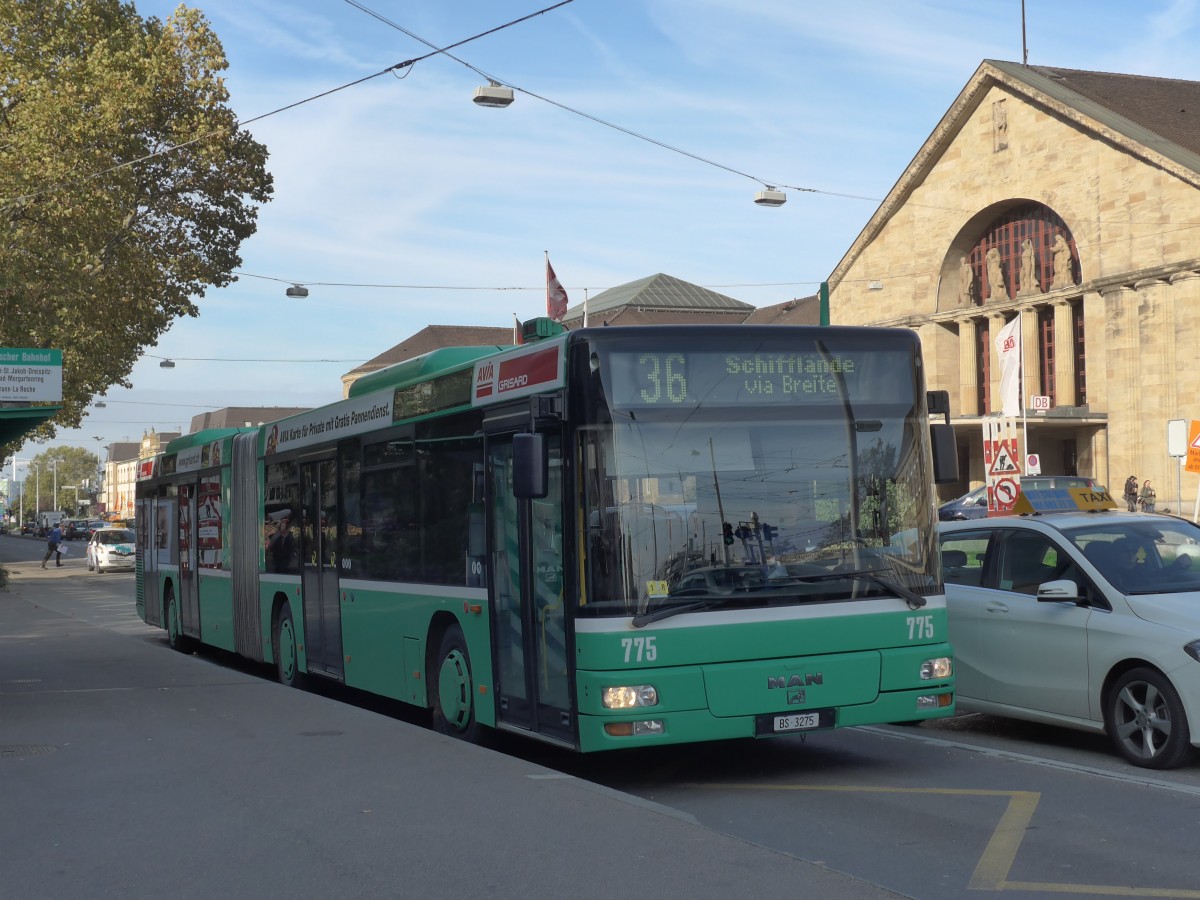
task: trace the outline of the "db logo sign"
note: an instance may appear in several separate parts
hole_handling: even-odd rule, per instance
[[[1015,337],[1011,335],[1005,339],[1002,346],[1002,352],[1012,351],[1016,345]]]

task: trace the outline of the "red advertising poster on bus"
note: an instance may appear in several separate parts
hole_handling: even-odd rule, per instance
[[[212,475],[201,478],[197,499],[197,539],[199,554],[198,567],[202,569],[222,569],[221,507],[221,494],[220,475]]]

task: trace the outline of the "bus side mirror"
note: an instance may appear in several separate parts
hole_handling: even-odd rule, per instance
[[[930,430],[934,479],[935,484],[955,483],[959,480],[957,447],[954,428],[950,424],[930,423]]]
[[[513,495],[520,499],[534,499],[546,497],[548,492],[548,457],[542,434],[518,434],[513,436]]]

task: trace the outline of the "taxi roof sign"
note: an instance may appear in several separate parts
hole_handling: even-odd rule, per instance
[[[1021,490],[1012,509],[1015,514],[1040,514],[1054,512],[1098,511],[1117,508],[1116,502],[1108,491],[1088,488],[1058,488],[1050,489]]]

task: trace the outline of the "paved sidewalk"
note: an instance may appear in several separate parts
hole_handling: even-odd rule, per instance
[[[897,895],[852,878],[715,832],[665,808],[313,693],[293,690],[203,657],[173,653],[158,628],[103,628],[59,611],[99,590],[79,555],[59,569],[41,570],[39,562],[10,565],[14,580],[0,598],[0,893],[5,898],[293,898],[301,896],[440,898],[681,898],[893,898]]]

